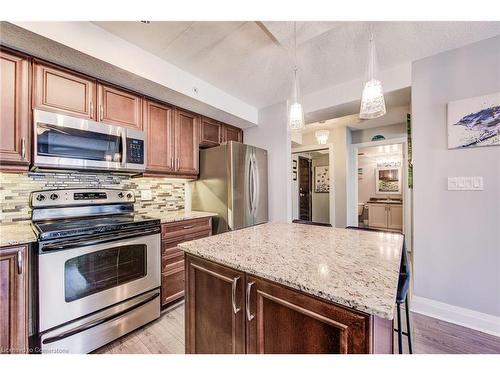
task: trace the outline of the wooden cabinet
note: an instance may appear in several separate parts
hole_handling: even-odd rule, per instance
[[[243,143],[243,131],[239,128],[224,124],[223,128],[222,135],[221,143],[232,141]]]
[[[162,226],[162,263],[161,302],[163,306],[184,296],[185,272],[184,261],[184,252],[176,247],[179,243],[211,236],[212,232],[211,218],[201,218],[164,224]]]
[[[403,206],[401,205],[389,205],[388,212],[387,220],[388,226],[387,224],[388,229],[398,230],[402,230],[403,216]]]
[[[206,117],[202,117],[200,125],[200,147],[211,147],[220,145],[222,134],[222,127],[221,123],[215,120]]]
[[[247,287],[250,292],[248,311],[247,332],[247,353],[255,354],[318,353],[340,353],[344,354],[365,353],[370,352],[370,343],[369,339],[370,319],[369,315],[356,312],[278,285],[253,276],[247,275]]]
[[[183,175],[198,175],[199,150],[199,126],[200,116],[177,108],[175,110],[175,153],[176,173]]]
[[[173,108],[167,105],[160,104],[156,102],[145,100],[143,112],[144,114],[144,129],[147,141],[147,160],[146,171],[153,173],[161,173],[168,174],[174,172],[174,147],[175,145],[174,130]]]
[[[0,353],[25,353],[27,349],[27,338],[28,334],[27,327],[27,321],[28,317],[27,310],[27,290],[28,278],[27,274],[28,254],[28,250],[26,246],[17,246],[0,248]]]
[[[33,106],[38,109],[55,112],[78,117],[95,120],[96,116],[96,80],[55,66],[37,61],[33,64],[34,77],[33,84]]]
[[[402,212],[403,212],[401,204],[392,204],[372,203],[368,203],[368,223],[369,227],[379,228],[383,229],[400,230],[402,229],[403,216]]]
[[[129,127],[138,129],[142,129],[142,98],[136,94],[108,85],[100,83],[98,87],[98,99],[99,107],[98,120],[107,123],[115,125]]]
[[[11,53],[2,49],[0,52],[0,83],[1,87],[0,96],[0,169],[5,170],[26,170],[30,162],[30,114],[29,91],[29,61],[25,56]]]
[[[246,352],[245,345],[245,277],[244,273],[210,262],[191,256],[187,256],[186,271],[188,275],[186,287],[186,333],[185,337],[186,343],[186,353],[225,354],[241,354]]]
[[[186,353],[239,353],[258,354],[339,353],[343,354],[366,353],[393,353],[393,329],[392,320],[383,319],[339,305],[225,266],[188,254],[186,254]]]

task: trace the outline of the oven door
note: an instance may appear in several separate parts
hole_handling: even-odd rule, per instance
[[[34,168],[84,169],[140,172],[145,169],[145,156],[144,133],[140,131],[67,116],[38,110],[34,110]]]
[[[39,252],[39,329],[40,333],[54,327],[118,303],[160,286],[160,233],[100,243],[85,246],[85,241],[74,247],[58,251],[46,252]]]

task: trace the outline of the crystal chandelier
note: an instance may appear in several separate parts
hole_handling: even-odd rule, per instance
[[[297,58],[296,53],[297,49],[296,26],[296,21],[294,24],[294,60],[293,79],[293,83],[292,94],[291,98],[288,102],[288,125],[291,130],[299,130],[305,127],[304,114],[302,106],[299,99],[299,87],[297,71]]]
[[[375,78],[375,47],[372,34],[371,33],[369,44],[368,80],[364,87],[361,100],[360,112],[359,117],[362,119],[372,119],[380,117],[386,114],[386,110],[383,90],[381,82]]]
[[[319,130],[315,132],[315,136],[317,140],[318,144],[323,145],[327,143],[329,136],[329,131],[327,130]]]

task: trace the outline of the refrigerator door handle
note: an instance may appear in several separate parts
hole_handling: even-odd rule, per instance
[[[259,195],[258,197],[259,191],[259,173],[257,165],[257,162],[255,154],[252,155],[253,161],[253,166],[252,170],[254,175],[253,180],[254,185],[253,190],[254,197],[253,198],[253,206],[254,204],[252,215],[255,215],[257,210],[258,205],[258,201]]]
[[[253,190],[254,184],[253,180],[254,178],[253,165],[253,161],[251,156],[250,155],[249,164],[249,177],[248,184],[249,198],[250,212],[252,216],[253,214],[254,208],[254,204],[253,200],[254,198],[254,194]]]

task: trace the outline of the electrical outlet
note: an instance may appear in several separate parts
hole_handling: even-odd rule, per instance
[[[151,190],[141,190],[141,200],[144,201],[151,201],[152,199],[152,194]]]

